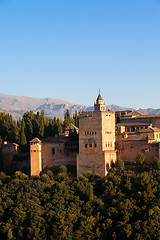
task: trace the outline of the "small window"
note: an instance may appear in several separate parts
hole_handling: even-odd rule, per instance
[[[52,155],[56,154],[55,153],[55,149],[53,147],[52,149]]]
[[[91,144],[90,142],[89,147],[92,147],[92,143]]]
[[[86,136],[86,131],[85,134]]]
[[[60,150],[60,154],[62,151],[63,150]]]
[[[91,136],[91,131],[90,134]]]
[[[36,150],[33,151],[36,152]]]
[[[94,135],[94,132],[92,132],[92,135]]]
[[[96,135],[96,132],[95,133]]]
[[[95,142],[95,147],[97,147],[97,144]]]
[[[87,148],[87,144],[85,144],[85,148]]]

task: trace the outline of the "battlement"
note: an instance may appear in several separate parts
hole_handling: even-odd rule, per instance
[[[95,112],[93,111],[88,111],[84,112],[79,112],[79,116],[80,115],[93,114]]]
[[[83,116],[90,115],[91,114],[95,114],[97,112],[95,111],[87,111],[83,112],[79,112],[79,117],[80,115]],[[114,111],[110,109],[107,109],[103,112],[109,112],[116,113]]]

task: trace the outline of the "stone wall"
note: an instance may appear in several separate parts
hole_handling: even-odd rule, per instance
[[[155,143],[148,143],[148,141],[146,140],[136,140],[138,141],[132,140],[122,140],[121,142],[117,142],[117,159],[121,159],[126,162],[132,162],[132,163],[136,162],[136,155],[140,152],[142,152],[146,157],[146,163],[153,163],[154,157],[160,157],[159,152],[159,148],[160,144],[159,142]]]
[[[76,161],[77,149],[67,150],[65,146],[65,142],[58,143],[58,142],[53,143],[49,142],[51,143],[43,143],[42,148],[42,165],[43,169],[48,168],[55,167],[53,166],[70,165],[76,165]]]

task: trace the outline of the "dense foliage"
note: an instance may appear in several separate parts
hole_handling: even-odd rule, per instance
[[[155,158],[155,162],[153,166],[141,165],[137,164],[133,165],[125,165],[122,170],[121,165],[111,169],[105,179],[100,179],[98,174],[93,175],[91,172],[87,172],[78,180],[69,175],[65,166],[61,166],[56,173],[51,171],[44,173],[40,176],[35,176],[31,178],[20,172],[16,172],[14,176],[7,176],[1,172],[0,175],[0,235],[1,239],[42,239],[46,240],[55,239],[66,239],[70,240],[75,239],[96,239],[108,240],[115,239],[135,239],[139,240],[148,239],[160,239],[160,179],[159,160]]]
[[[60,135],[63,131],[65,127],[66,127],[71,123],[76,124],[74,125],[78,126],[78,122],[77,111],[75,113],[72,118],[70,115],[69,110],[66,111],[63,122],[58,118],[54,117],[54,119],[48,118],[48,117],[44,115],[44,111],[42,109],[41,112],[33,113],[33,111],[27,111],[19,121],[17,121],[13,120],[11,115],[0,112],[0,135],[1,139],[6,140],[20,144],[22,147],[26,145],[30,142],[29,141],[35,137],[37,137],[41,139],[52,136]]]

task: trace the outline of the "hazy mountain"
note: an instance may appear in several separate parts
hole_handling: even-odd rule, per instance
[[[25,112],[31,110],[34,112],[41,111],[39,110],[44,109],[46,115],[51,118],[56,117],[54,116],[61,118],[62,120],[67,109],[69,109],[71,117],[76,110],[78,111],[78,112],[83,110],[86,111],[93,111],[93,106],[84,105],[72,103],[64,100],[59,99],[45,98],[34,98],[23,96],[14,96],[10,95],[0,94],[0,111],[7,113],[10,113],[13,117],[15,119],[19,119],[24,113]],[[156,114],[160,113],[160,109],[155,109],[149,108],[147,109],[141,109],[137,110],[139,111],[146,114]],[[135,110],[131,108],[126,108],[115,105],[108,105],[107,108],[116,111],[131,110]]]

